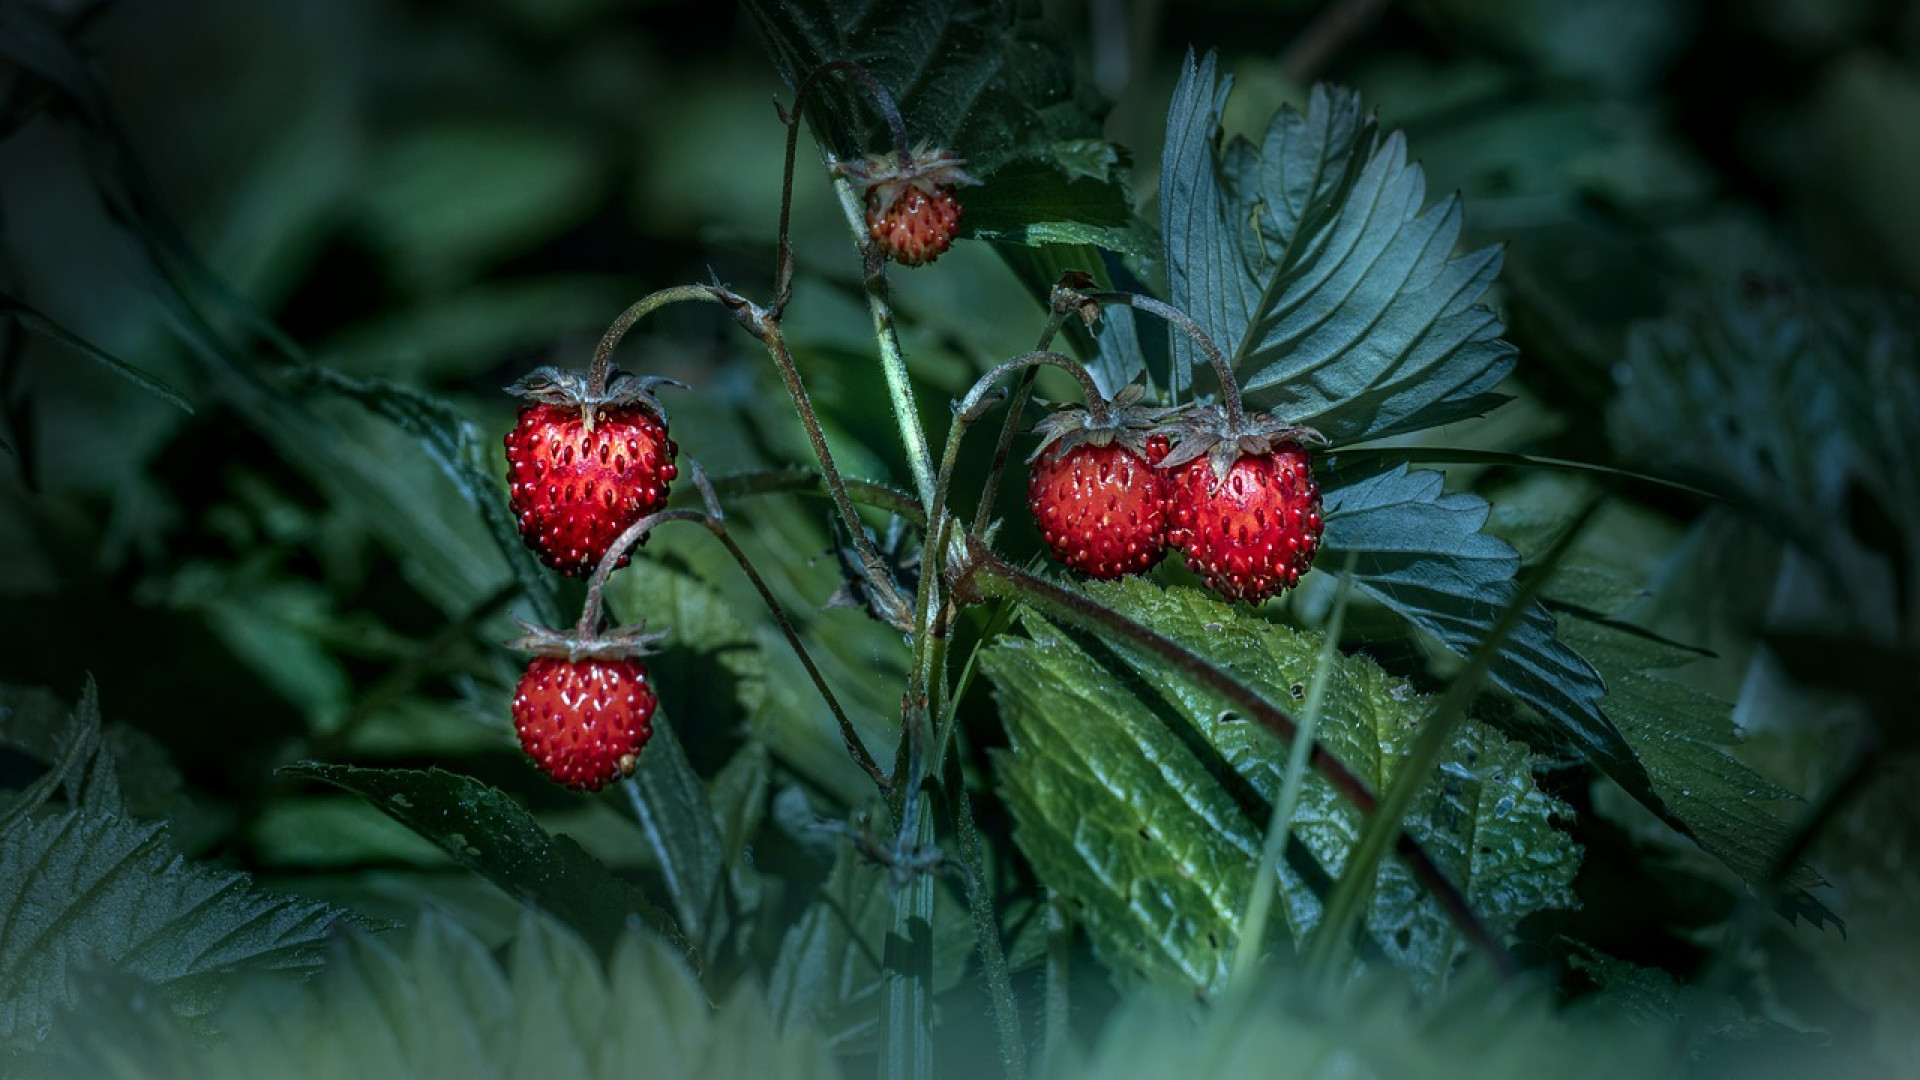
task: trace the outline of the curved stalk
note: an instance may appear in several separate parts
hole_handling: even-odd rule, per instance
[[[1225,355],[1200,326],[1185,312],[1152,297],[1121,291],[1099,291],[1080,294],[1084,299],[1102,304],[1118,304],[1159,316],[1184,331],[1201,347],[1214,371],[1222,392],[1222,405],[1229,425],[1236,431],[1242,427],[1244,412],[1237,380]]]
[[[1019,429],[1019,421],[1038,369],[1029,367],[1008,400],[1008,410],[982,492],[971,531],[976,535],[985,534],[991,515],[991,509],[996,500],[999,482],[1010,454],[1013,440]],[[1052,341],[1067,317],[1075,308],[1077,297],[1064,287],[1056,286],[1051,297],[1049,319],[1037,341],[1035,352],[1048,351]]]
[[[824,63],[809,73],[797,88],[791,113],[776,105],[781,122],[788,127],[785,151],[782,200],[779,223],[776,277],[776,299],[770,310],[777,320],[790,300],[794,263],[790,237],[792,194],[798,140],[806,97],[818,80],[830,73],[843,71],[853,75],[867,88],[888,123],[895,145],[896,161],[904,168],[911,162],[911,155],[904,120],[890,94],[864,67],[850,60],[835,60]]]
[[[682,459],[707,504],[707,511],[684,509],[662,511],[642,518],[623,531],[595,569],[575,632],[576,638],[589,639],[597,633],[603,616],[604,594],[607,582],[623,557],[653,528],[671,521],[693,521],[702,525],[723,544],[755,588],[834,717],[849,756],[865,772],[883,794],[891,788],[891,781],[868,751],[849,718],[806,647],[794,625],[751,560],[730,536],[712,488],[698,462],[690,458]]]
[[[740,296],[725,293],[723,300],[733,310],[739,323],[762,342],[774,361],[803,425],[829,491],[860,558],[865,579],[875,603],[888,622],[904,632],[911,632],[907,604],[887,571],[885,563],[861,521],[838,470],[818,418],[776,318]]]
[[[605,392],[613,353],[628,331],[644,317],[669,304],[688,301],[723,302],[722,296],[709,286],[677,286],[657,291],[633,304],[614,320],[599,342],[589,369],[587,389],[590,397],[596,399]]]

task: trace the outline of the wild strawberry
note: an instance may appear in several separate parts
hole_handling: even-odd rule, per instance
[[[650,738],[657,697],[639,657],[654,636],[641,635],[637,628],[586,641],[566,638],[553,631],[529,625],[529,636],[512,644],[535,653],[517,687],[511,710],[522,748],[551,779],[572,788],[591,792],[634,772],[641,751]]]
[[[591,394],[581,374],[543,367],[509,388],[529,400],[504,440],[509,467],[510,507],[518,519],[523,540],[553,569],[575,576],[590,576],[617,537],[631,524],[665,507],[671,482],[677,475],[676,446],[668,435],[664,412],[651,394],[652,385],[664,381],[617,375],[602,394]]]
[[[904,159],[897,155],[871,155],[857,163],[842,164],[841,171],[865,188],[865,219],[873,243],[888,257],[903,265],[916,266],[931,262],[948,249],[958,233],[962,209],[955,190],[958,185],[979,183],[962,169],[964,162],[945,150],[933,150],[924,143]]]
[[[1027,499],[1036,524],[1056,560],[1095,578],[1109,579],[1148,570],[1163,557],[1167,546],[1168,510],[1167,475],[1153,466],[1166,456],[1170,445],[1166,436],[1149,433],[1157,414],[1152,410],[1133,408],[1143,389],[1132,385],[1113,402],[1091,402],[1093,409],[1069,409],[1054,413],[1041,423],[1042,442],[1032,461]]]
[[[1166,459],[1171,470],[1169,544],[1185,554],[1188,564],[1213,591],[1230,601],[1243,600],[1256,604],[1291,588],[1309,568],[1318,549],[1323,529],[1321,497],[1302,439],[1318,439],[1317,432],[1259,418],[1238,433],[1205,432],[1206,413],[1202,413],[1201,430],[1190,429],[1178,453]]]

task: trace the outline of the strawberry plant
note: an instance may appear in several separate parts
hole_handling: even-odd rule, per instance
[[[1920,630],[1920,338],[1899,155],[1833,135],[1822,184],[1774,165],[1829,134],[1768,104],[1907,131],[1920,77],[1885,51],[1912,28],[1862,4],[1824,24],[1822,83],[1782,11],[1586,15],[1546,4],[1308,5],[1166,13],[1154,34],[1103,5],[747,0],[733,16],[629,4],[295,5],[273,18],[212,0],[157,28],[135,6],[0,3],[9,80],[0,84],[0,408],[8,648],[0,651],[0,1075],[996,1076],[1902,1075],[1915,1070],[1910,702]],[[1696,75],[1728,41],[1771,43],[1770,92],[1737,102]],[[1730,147],[1725,131],[1785,128],[1790,149]]]

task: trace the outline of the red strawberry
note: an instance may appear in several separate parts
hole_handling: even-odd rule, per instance
[[[963,162],[946,150],[932,150],[924,144],[904,159],[896,155],[871,155],[860,162],[842,165],[840,170],[865,188],[866,222],[873,242],[886,256],[903,265],[916,266],[931,262],[948,249],[958,232],[962,209],[955,190],[958,185],[979,183],[963,170]]]
[[[578,374],[545,368],[523,379],[513,389],[531,399],[504,440],[509,467],[510,509],[517,516],[523,540],[553,569],[576,576],[590,576],[618,536],[640,518],[664,508],[676,469],[677,447],[669,437],[662,411],[646,389],[651,381],[618,376],[598,401],[590,399]]]
[[[648,682],[646,669],[637,658],[583,659],[541,655],[533,658],[518,686],[511,710],[523,749],[550,778],[573,789],[593,791],[634,772],[639,754],[652,734],[651,721],[658,697]]]
[[[1180,447],[1161,464],[1171,472],[1169,545],[1185,553],[1188,564],[1216,592],[1228,600],[1258,603],[1291,588],[1311,566],[1323,532],[1322,505],[1305,442],[1325,442],[1318,432],[1269,417],[1234,414],[1231,420],[1218,407],[1193,410],[1178,426]]]
[[[1167,454],[1166,437],[1153,435],[1145,457],[1117,443],[1057,445],[1039,457],[1030,474],[1029,505],[1042,536],[1058,561],[1100,580],[1143,572],[1160,561],[1167,547],[1168,508],[1165,474],[1151,465]]]
[[[1042,439],[1031,461],[1028,502],[1039,530],[1057,561],[1095,578],[1108,579],[1146,571],[1165,556],[1169,512],[1167,473],[1155,467],[1169,452],[1169,439],[1155,431],[1167,411],[1136,405],[1144,394],[1144,386],[1129,385],[1110,401],[1089,384],[1087,406],[1060,409],[1047,416],[1036,428]]]

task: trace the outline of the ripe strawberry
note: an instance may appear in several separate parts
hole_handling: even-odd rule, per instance
[[[1093,394],[1086,408],[1068,408],[1051,413],[1037,428],[1043,439],[1031,460],[1028,500],[1035,522],[1056,560],[1095,578],[1106,579],[1147,571],[1165,555],[1169,520],[1168,475],[1154,466],[1169,454],[1169,439],[1153,431],[1164,411],[1136,406],[1145,387],[1129,385],[1112,402]]]
[[[522,747],[548,777],[571,788],[592,792],[635,771],[638,756],[652,734],[651,720],[658,697],[648,682],[646,669],[638,659],[571,660],[564,657],[535,656],[520,681],[511,708]]]
[[[1042,536],[1058,561],[1100,580],[1147,571],[1164,556],[1167,545],[1168,509],[1165,475],[1151,464],[1167,454],[1167,438],[1154,435],[1145,457],[1119,444],[1056,446],[1038,457],[1030,474],[1029,505]]]
[[[1203,433],[1197,441],[1214,443],[1202,451],[1183,442],[1181,452],[1167,460],[1171,469],[1169,545],[1183,552],[1189,565],[1213,591],[1230,601],[1243,600],[1256,604],[1295,585],[1315,559],[1323,529],[1320,492],[1301,438],[1317,438],[1317,432],[1269,421],[1256,421],[1251,428],[1225,439],[1219,432]]]
[[[646,634],[637,626],[592,635],[577,627],[575,636],[523,623],[528,635],[511,643],[511,647],[534,653],[512,699],[512,715],[523,749],[550,778],[573,789],[593,791],[634,772],[639,755],[650,737],[657,698],[640,658],[661,634]],[[590,615],[582,617],[586,626],[598,621],[599,605],[589,598]]]
[[[617,376],[597,401],[589,395],[579,374],[545,367],[515,384],[514,390],[530,400],[504,440],[509,467],[510,509],[517,516],[523,540],[553,569],[576,576],[590,576],[617,537],[638,519],[664,508],[676,469],[677,447],[669,437],[663,412],[648,390],[653,381]]]
[[[903,265],[916,266],[931,262],[948,249],[958,232],[962,209],[956,193],[957,185],[979,183],[963,170],[963,162],[946,150],[934,150],[923,144],[904,160],[896,155],[870,155],[859,163],[843,164],[840,170],[865,188],[865,218],[873,243],[888,257]]]

